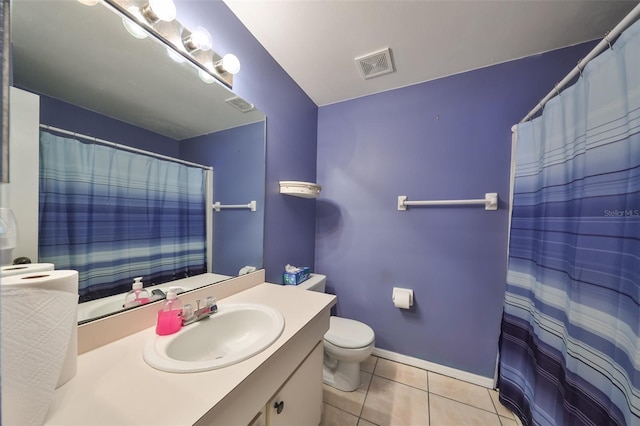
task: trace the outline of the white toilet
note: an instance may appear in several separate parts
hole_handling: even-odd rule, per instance
[[[374,331],[367,325],[356,320],[330,316],[330,328],[324,337],[324,358],[323,379],[324,383],[340,390],[349,392],[357,389],[360,385],[360,363],[368,358],[373,351],[375,339]],[[299,288],[313,291],[324,292],[326,284],[326,276],[312,273],[310,278],[297,286]]]

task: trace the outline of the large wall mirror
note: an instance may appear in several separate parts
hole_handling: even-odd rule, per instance
[[[184,290],[208,284],[262,267],[264,215],[266,116],[221,84],[205,77],[195,65],[150,34],[139,39],[127,29],[127,20],[110,7],[101,3],[92,6],[69,0],[12,0],[10,5],[13,84],[10,107],[12,132],[10,166],[14,173],[2,205],[25,212],[17,215],[19,240],[12,257],[27,256],[34,262],[42,261],[37,239],[33,234],[33,222],[21,227],[21,220],[38,219],[40,181],[35,189],[20,189],[20,184],[34,174],[42,175],[34,155],[24,151],[23,136],[35,135],[37,147],[42,145],[42,132],[51,132],[57,136],[74,138],[87,136],[213,168],[211,203],[239,206],[255,201],[255,209],[214,209],[206,205],[212,230],[208,246],[212,256],[206,274],[186,279]],[[81,322],[122,309],[122,294],[105,294],[82,302],[79,309]],[[25,115],[34,113],[35,104],[35,123]],[[97,308],[89,310],[82,308],[89,305]],[[158,285],[165,291],[169,284]]]

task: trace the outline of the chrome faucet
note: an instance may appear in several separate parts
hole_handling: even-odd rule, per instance
[[[197,306],[194,312],[193,305],[189,304],[184,305],[182,312],[182,325],[185,326],[209,317],[217,312],[217,303],[215,298],[210,296],[205,299],[204,307],[200,308],[201,300],[197,300],[196,302]]]

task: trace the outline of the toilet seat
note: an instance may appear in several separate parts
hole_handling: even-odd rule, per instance
[[[370,345],[374,342],[375,336],[374,331],[367,325],[358,321],[340,317],[330,316],[330,327],[324,336],[324,340],[340,348],[351,349],[355,349],[364,348]]]

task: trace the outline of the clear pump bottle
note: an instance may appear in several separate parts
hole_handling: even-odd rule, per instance
[[[132,290],[127,293],[125,297],[124,308],[128,308],[138,306],[149,303],[150,299],[150,295],[148,291],[143,288],[142,277],[135,277],[132,286]]]
[[[178,287],[170,287],[166,297],[166,301],[162,309],[158,313],[156,328],[156,334],[161,335],[168,335],[179,331],[182,326],[182,303],[177,297]]]

